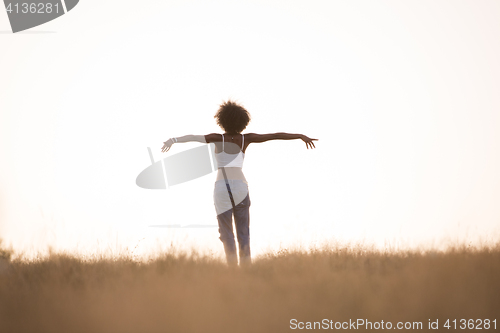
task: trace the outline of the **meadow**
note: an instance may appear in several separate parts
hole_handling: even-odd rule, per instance
[[[193,252],[189,254],[173,250],[146,260],[137,260],[130,255],[85,257],[53,252],[42,258],[27,260],[4,248],[0,252],[0,332],[269,332],[354,330],[375,331],[400,328],[407,331],[463,331],[462,327],[493,331],[500,325],[500,245],[476,247],[461,245],[452,246],[443,251],[433,250],[377,250],[368,246],[329,244],[305,251],[285,249],[259,256],[249,267],[229,267],[217,257]]]

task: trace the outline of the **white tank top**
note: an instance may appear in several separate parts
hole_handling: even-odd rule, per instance
[[[214,154],[219,168],[224,167],[237,167],[242,168],[245,155],[242,151],[242,150],[237,154],[231,154],[224,152],[224,135],[222,134],[223,143],[222,148],[222,152]],[[244,135],[242,135],[242,147],[244,147]]]

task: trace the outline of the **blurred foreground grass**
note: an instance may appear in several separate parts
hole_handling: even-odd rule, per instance
[[[312,322],[326,319],[338,322],[361,319],[373,322],[423,322],[422,331],[428,331],[428,321],[439,320],[440,329],[435,331],[454,331],[441,327],[447,319],[497,319],[497,329],[500,317],[500,244],[492,247],[474,248],[456,246],[444,251],[420,251],[416,250],[385,252],[361,246],[326,246],[310,251],[282,251],[257,257],[251,267],[231,268],[212,256],[177,253],[164,253],[149,261],[139,262],[129,257],[85,259],[65,254],[51,253],[48,257],[30,262],[19,259],[10,260],[10,251],[0,250],[0,332],[291,332],[290,320],[295,318],[299,322]]]

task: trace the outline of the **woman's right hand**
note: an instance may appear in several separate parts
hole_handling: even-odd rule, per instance
[[[174,142],[173,143],[172,139],[168,139],[168,140],[164,142],[164,145],[161,150],[163,151],[161,152],[166,152],[170,149]]]
[[[309,149],[310,146],[311,150],[313,148],[315,148],[314,142],[312,141],[316,141],[319,139],[312,139],[304,135],[302,135],[301,138],[306,144],[307,149]]]

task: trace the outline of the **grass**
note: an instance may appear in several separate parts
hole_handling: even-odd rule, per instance
[[[290,332],[292,318],[305,325],[327,319],[335,323],[363,319],[373,322],[390,321],[394,327],[399,322],[422,322],[422,331],[427,331],[429,321],[439,321],[439,331],[451,331],[442,327],[446,320],[479,319],[500,320],[500,244],[492,247],[472,248],[464,246],[451,247],[444,251],[425,251],[413,250],[386,252],[363,246],[326,245],[313,250],[285,250],[260,256],[250,267],[230,268],[214,257],[194,253],[190,255],[176,252],[160,254],[153,259],[140,262],[128,256],[85,258],[65,254],[51,253],[47,257],[32,261],[12,258],[8,250],[0,250],[0,332]]]

